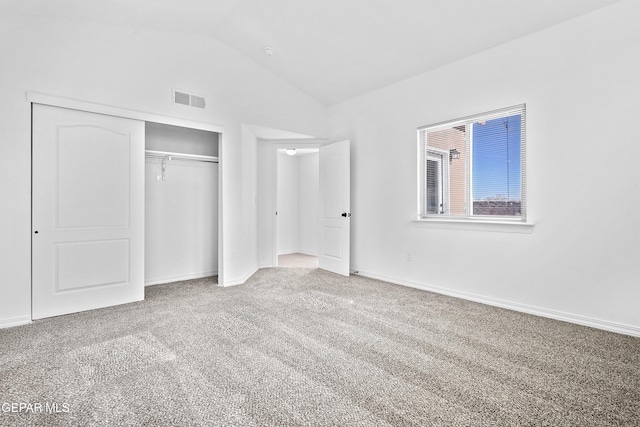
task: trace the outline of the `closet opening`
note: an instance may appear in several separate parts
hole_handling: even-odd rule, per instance
[[[145,121],[145,286],[199,278],[212,277],[217,284],[219,258],[218,228],[219,220],[219,133]]]

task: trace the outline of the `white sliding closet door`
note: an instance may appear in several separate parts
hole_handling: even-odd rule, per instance
[[[122,118],[35,104],[33,108],[33,120],[32,291],[32,317],[36,319],[137,301],[144,299],[144,122]]]

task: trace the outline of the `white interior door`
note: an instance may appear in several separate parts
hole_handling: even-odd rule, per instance
[[[144,293],[144,122],[128,119],[42,105],[33,104],[32,294],[32,317],[36,319],[142,300]]]
[[[350,221],[351,216],[350,209],[350,141],[347,140],[319,147],[319,168],[320,178],[319,182],[320,200],[319,268],[347,276],[349,275],[350,259]]]

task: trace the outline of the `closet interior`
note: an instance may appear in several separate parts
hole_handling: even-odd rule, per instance
[[[145,126],[145,285],[157,284],[218,275],[218,231],[219,133],[148,122]]]

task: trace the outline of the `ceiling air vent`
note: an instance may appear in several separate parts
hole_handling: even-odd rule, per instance
[[[173,90],[173,102],[176,104],[180,104],[197,108],[205,109],[205,99],[204,97],[188,93],[184,91],[178,90]]]
[[[204,97],[193,95],[191,95],[191,106],[204,109],[205,107],[205,101]]]

